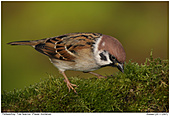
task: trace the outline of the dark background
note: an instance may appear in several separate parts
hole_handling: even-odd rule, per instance
[[[56,77],[62,77],[62,75],[58,73],[58,69],[53,66],[50,62],[47,57],[39,53],[31,47],[27,46],[12,46],[5,44],[12,41],[33,40],[46,38],[73,32],[97,32],[115,37],[122,43],[126,52],[127,56],[126,62],[128,62],[131,58],[133,62],[143,63],[147,57],[149,57],[151,49],[153,49],[153,54],[154,58],[159,57],[163,59],[169,59],[169,48],[168,50],[169,42],[168,34],[169,16],[168,10],[169,5],[169,1],[159,2],[145,2],[147,1],[139,2],[88,2],[40,2],[16,2],[5,1],[1,2],[2,9],[1,20],[2,28],[1,26],[2,64],[2,72],[1,76],[2,90],[12,90],[15,88],[19,88],[23,89],[24,87],[37,82],[46,78],[51,74]],[[101,74],[106,75],[110,75],[119,70],[111,67],[107,67],[94,71]],[[66,71],[67,76],[76,76],[83,78],[93,77],[92,75],[86,74],[81,73],[83,72],[71,71]]]

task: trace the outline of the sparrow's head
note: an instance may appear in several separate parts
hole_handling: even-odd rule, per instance
[[[105,66],[110,65],[114,67],[117,67],[120,71],[124,73],[124,63],[126,58],[126,54],[122,45],[116,38],[106,35],[102,35],[102,37],[97,40],[95,45],[94,46],[94,50],[95,58],[98,64],[102,66]]]

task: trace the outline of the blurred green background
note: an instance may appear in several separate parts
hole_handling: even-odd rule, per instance
[[[117,38],[123,45],[127,55],[126,63],[128,62],[131,58],[133,62],[143,63],[150,53],[151,49],[153,49],[153,57],[159,57],[163,59],[168,59],[169,55],[168,47],[169,45],[168,31],[169,19],[169,15],[168,11],[169,3],[168,1],[158,2],[117,2],[113,1],[105,2],[88,2],[90,1],[82,2],[44,2],[20,2],[2,1],[1,4],[2,13],[1,16],[2,25],[1,29],[2,61],[2,72],[1,76],[2,90],[12,90],[15,88],[23,89],[24,87],[35,83],[48,77],[48,74],[58,77],[62,77],[62,75],[58,73],[58,69],[53,66],[48,59],[49,58],[38,52],[29,46],[12,46],[5,44],[12,41],[29,40],[33,40],[46,38],[73,32],[98,32],[104,34],[113,36]],[[95,71],[96,72],[105,75],[110,75],[119,70],[110,67],[106,67]],[[67,76],[77,76],[81,78],[93,77],[92,75],[74,71],[66,71]]]

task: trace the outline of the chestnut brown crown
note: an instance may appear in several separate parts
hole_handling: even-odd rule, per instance
[[[126,54],[124,49],[121,43],[115,38],[107,35],[103,35],[102,40],[99,44],[99,50],[102,49],[107,51],[112,55],[116,57],[114,58],[116,58],[118,62],[123,63],[124,63],[126,58]],[[105,45],[102,45],[103,42],[105,42]]]

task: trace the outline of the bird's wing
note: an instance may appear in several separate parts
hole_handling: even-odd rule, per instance
[[[69,33],[71,34],[67,34],[55,37],[49,38],[47,38],[42,44],[42,42],[36,45],[35,48],[38,51],[50,57],[51,58],[60,59],[58,60],[74,61],[74,59],[77,55],[77,51],[86,48],[92,48],[95,41],[95,40],[101,36],[101,34],[97,33]]]

